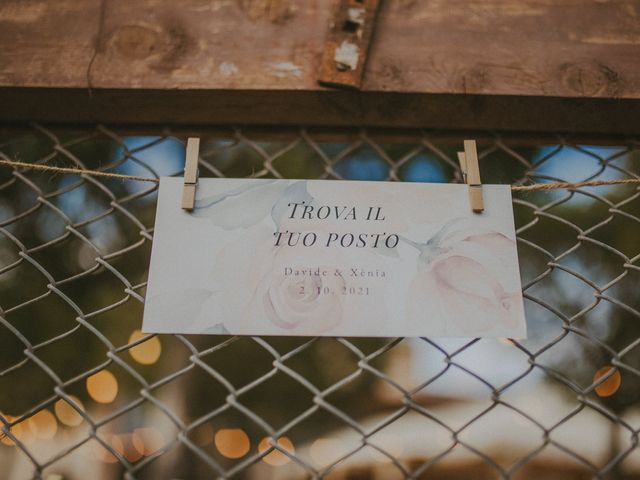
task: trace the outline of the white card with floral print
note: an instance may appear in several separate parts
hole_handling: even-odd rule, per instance
[[[252,335],[347,336],[403,336],[494,337],[525,338],[526,330],[509,185],[483,185],[485,211],[479,215],[471,212],[466,185],[314,180],[227,179],[199,179],[195,208],[191,213],[180,208],[183,183],[181,178],[161,178],[143,325],[144,332]]]

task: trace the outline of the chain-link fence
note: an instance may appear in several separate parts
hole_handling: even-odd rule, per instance
[[[351,479],[436,478],[441,479],[640,478],[638,442],[640,381],[640,191],[634,184],[513,195],[529,338],[523,341],[482,339],[263,338],[140,334],[140,330],[157,192],[157,184],[51,173],[0,169],[0,422],[0,478],[146,478]],[[478,138],[483,183],[527,184],[532,182],[640,178],[640,146],[636,140],[601,139],[584,143],[554,135],[536,138],[484,133],[464,134],[412,131],[229,128],[202,134],[200,176],[357,179],[434,182],[461,181],[456,156],[463,138]],[[36,125],[0,135],[0,158],[145,176],[182,175],[185,136],[164,130],[139,133],[105,127],[54,129]]]

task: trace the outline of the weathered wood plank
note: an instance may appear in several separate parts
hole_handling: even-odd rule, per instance
[[[480,129],[628,134],[639,133],[640,100],[619,101],[606,99],[555,98],[528,96],[499,96],[446,94],[438,95],[380,92],[334,91],[313,92],[297,90],[234,90],[228,91],[176,90],[169,96],[165,90],[131,89],[123,90],[97,89],[90,100],[85,89],[0,89],[0,119],[16,122],[32,121],[74,123],[80,122],[117,124],[156,125],[176,124],[189,125],[303,125],[401,127],[475,130]]]
[[[318,87],[317,75],[333,5],[332,0],[185,0],[177,2],[110,0],[60,0],[56,2],[6,0],[0,3],[0,120],[95,121],[126,123],[219,123],[351,124],[476,128],[547,129],[630,132],[640,131],[640,4],[634,0],[383,0],[360,92],[341,92]]]

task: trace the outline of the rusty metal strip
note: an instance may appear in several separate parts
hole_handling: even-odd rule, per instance
[[[353,88],[360,89],[375,23],[376,16],[381,0],[341,0],[332,20],[322,59],[318,82],[324,86]]]

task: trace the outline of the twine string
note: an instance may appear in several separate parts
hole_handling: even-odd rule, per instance
[[[159,183],[161,181],[157,178],[129,175],[93,170],[80,169],[76,168],[51,166],[47,165],[27,163],[23,162],[0,159],[0,165],[4,165],[19,168],[23,168],[33,170],[60,173],[82,174],[99,177],[105,177],[133,181],[139,181],[155,183]]]
[[[640,178],[635,178],[631,179],[598,180],[596,180],[577,182],[556,182],[543,184],[521,185],[511,185],[511,191],[537,191],[561,189],[575,189],[581,187],[606,186],[609,185],[632,184],[640,184]]]
[[[131,181],[139,181],[160,184],[160,179],[158,178],[121,174],[102,171],[65,167],[61,167],[0,159],[0,165],[18,168],[59,173],[68,173],[110,178]],[[597,180],[578,182],[557,182],[541,184],[525,185],[511,185],[511,191],[538,191],[562,189],[574,189],[582,187],[603,186],[626,184],[640,184],[640,178],[635,178],[631,179]]]

